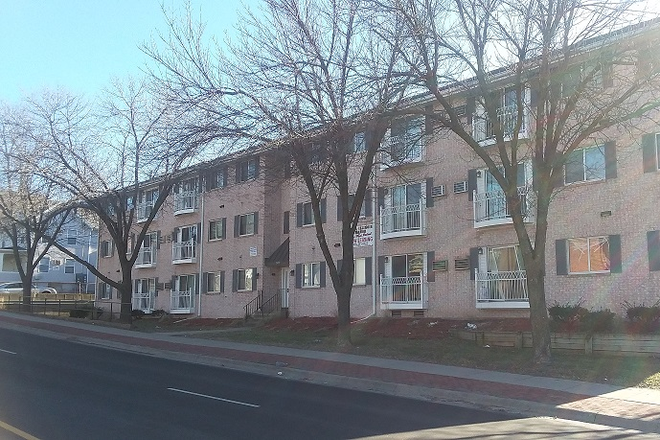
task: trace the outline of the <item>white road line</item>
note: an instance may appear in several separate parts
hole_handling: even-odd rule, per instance
[[[193,392],[174,388],[168,387],[168,390],[177,392],[206,398],[220,401],[249,407],[254,408],[259,408],[259,405],[243,402],[212,396]]]
[[[0,348],[0,352],[6,353],[14,355],[18,354],[17,353],[1,349]]]

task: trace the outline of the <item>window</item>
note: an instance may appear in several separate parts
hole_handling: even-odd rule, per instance
[[[75,271],[75,262],[73,259],[67,258],[65,261],[65,273],[74,273]]]
[[[314,224],[314,215],[311,201],[306,203],[303,203],[303,211],[302,224],[303,226],[310,225]]]
[[[239,237],[253,235],[257,233],[257,229],[258,213],[254,212],[249,214],[241,215],[235,217],[234,229],[234,236]]]
[[[361,153],[366,151],[366,146],[365,133],[363,132],[359,132],[354,135],[353,142],[353,152],[356,153]]]
[[[101,243],[101,257],[105,258],[112,257],[114,248],[112,240],[103,240]]]
[[[179,214],[191,212],[197,209],[199,201],[198,196],[199,191],[197,178],[191,178],[179,182],[174,188],[174,214]]]
[[[313,211],[311,202],[304,203],[298,203],[296,211],[297,216],[296,221],[296,226],[299,227],[313,225],[315,221],[315,217]],[[321,222],[325,224],[326,218],[326,199],[324,198],[319,201],[319,207],[321,218]]]
[[[610,271],[610,254],[608,237],[588,237],[590,238],[567,239],[568,255],[568,263],[569,273],[601,273]]]
[[[77,236],[78,234],[76,229],[68,229],[67,232],[67,244],[70,245],[76,245],[77,243]]]
[[[250,159],[243,161],[237,163],[236,168],[236,179],[237,183],[244,182],[248,180],[256,178],[258,173],[258,158],[250,158]]]
[[[601,145],[593,147],[576,150],[571,153],[565,165],[565,183],[568,184],[578,182],[594,181],[599,180],[604,180],[606,176],[606,166],[605,147]]]
[[[143,221],[147,219],[150,215],[153,207],[155,203],[158,198],[158,189],[152,189],[150,190],[142,191],[139,195],[139,202],[137,205],[137,221]]]
[[[227,167],[223,167],[213,172],[209,175],[207,185],[209,190],[218,188],[222,188],[226,187],[227,181]]]
[[[235,285],[236,291],[247,291],[256,290],[253,288],[257,286],[254,285],[254,268],[248,269],[241,269],[235,270],[234,274],[235,278]]]
[[[360,286],[367,284],[366,272],[371,269],[366,266],[366,258],[358,258],[354,260],[354,277],[353,286]]]
[[[226,217],[221,219],[213,220],[209,222],[209,241],[217,240],[221,240],[226,238]]]
[[[218,272],[210,272],[206,274],[206,292],[211,293],[224,292],[224,271],[220,271]]]
[[[101,299],[112,299],[112,286],[109,284],[102,282],[100,282],[99,287],[100,292],[99,293]]]
[[[197,225],[190,225],[174,229],[172,246],[173,256],[172,260],[177,261],[192,262],[196,257],[197,227]]]
[[[424,132],[424,118],[420,117],[412,117],[414,118],[400,119],[393,122],[390,129],[390,142],[388,150],[390,161],[397,162],[403,162],[420,161],[422,152],[422,136]]]
[[[44,273],[49,271],[50,262],[50,258],[48,256],[44,256],[39,262],[38,271]]]
[[[302,287],[321,287],[320,276],[320,263],[308,263],[302,265],[303,272],[302,277]]]

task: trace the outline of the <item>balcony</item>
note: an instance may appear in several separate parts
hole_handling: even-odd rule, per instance
[[[178,291],[172,290],[170,298],[170,314],[188,314],[193,313],[194,309],[193,294],[192,290]]]
[[[422,276],[402,277],[385,277],[381,276],[380,281],[381,303],[381,309],[390,310],[423,310],[428,308],[428,298],[427,283],[422,281]]]
[[[424,136],[418,134],[410,133],[404,135],[394,136],[390,137],[385,146],[385,150],[382,154],[381,159],[381,169],[385,169],[407,164],[423,162],[425,150],[425,143]]]
[[[526,271],[522,270],[510,271],[486,272],[475,271],[476,308],[481,309],[495,308],[500,309],[514,309],[529,308],[529,300],[526,277]]]
[[[473,118],[473,138],[483,146],[493,145],[496,141],[495,136],[495,127],[485,113],[480,114],[475,114]],[[501,107],[497,109],[497,118],[504,134],[504,140],[508,141],[512,139],[517,122],[518,112],[516,104]],[[527,128],[527,114],[523,114],[521,127],[517,138],[523,139],[528,137]]]
[[[172,242],[172,263],[175,264],[194,263],[196,260],[196,243],[193,239],[185,242]]]
[[[426,215],[425,202],[423,199],[418,203],[381,208],[380,215],[380,238],[384,239],[414,236],[422,236],[426,235]]]
[[[140,310],[147,314],[151,314],[154,310],[155,296],[155,292],[133,292],[132,297],[132,310]]]
[[[154,204],[153,202],[143,202],[137,204],[136,209],[136,221],[139,223],[146,221],[151,213],[153,208]]]
[[[198,208],[199,204],[199,193],[192,191],[185,192],[174,193],[174,215],[179,215],[184,214],[191,213],[195,212]]]
[[[140,250],[134,266],[136,268],[148,268],[156,266],[156,247],[142,247]]]
[[[506,200],[505,193],[501,190],[480,193],[474,191],[473,196],[474,222],[474,228],[478,228],[508,224],[512,224],[512,220]],[[524,221],[529,223],[534,221],[535,215],[535,194],[531,186],[518,187],[518,195],[521,205],[521,211],[524,215]]]

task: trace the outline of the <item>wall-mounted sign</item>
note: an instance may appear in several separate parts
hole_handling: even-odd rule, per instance
[[[373,236],[373,225],[369,224],[363,225],[358,225],[355,232],[354,237],[354,241],[353,243],[354,247],[367,246],[372,246],[374,237]]]

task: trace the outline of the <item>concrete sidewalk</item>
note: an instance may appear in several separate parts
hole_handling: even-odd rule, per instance
[[[88,322],[76,322],[0,312],[0,327],[84,343],[183,361],[201,363],[297,380],[438,402],[463,405],[530,416],[554,417],[636,430],[647,433],[660,433],[660,391],[637,388],[623,388],[608,385],[448,366],[417,362],[375,358],[346,354],[237,343],[196,338],[182,335],[148,334]]]

